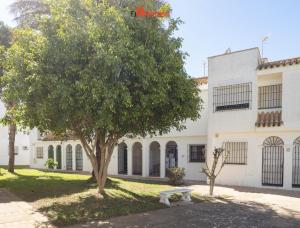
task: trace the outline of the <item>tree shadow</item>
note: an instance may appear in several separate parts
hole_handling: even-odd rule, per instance
[[[22,199],[27,202],[33,202],[45,198],[51,198],[60,197],[64,195],[68,195],[85,191],[92,188],[96,188],[96,184],[86,180],[78,179],[65,179],[61,177],[57,176],[41,175],[42,176],[30,175],[23,175],[19,173],[14,173],[15,176],[12,178],[8,178],[1,180],[0,187],[5,188],[18,195]]]
[[[104,219],[117,216],[126,215],[148,211],[158,209],[165,208],[165,206],[159,203],[158,195],[139,194],[122,187],[119,182],[111,179],[110,178],[106,186],[106,191],[101,200],[97,194],[92,194],[82,197],[72,202],[56,202],[51,205],[42,207],[38,210],[43,213],[46,213],[53,225],[59,226],[68,225],[86,222],[95,220]]]
[[[106,220],[104,218],[98,218],[98,221],[90,222],[80,226],[85,227],[119,228],[124,227],[130,228],[151,227],[178,227],[182,228],[189,227],[265,227],[300,227],[300,215],[290,215],[288,216],[280,214],[271,208],[270,206],[254,202],[241,202],[224,199],[216,199],[218,200],[205,201],[201,203],[197,203],[192,205],[168,208],[151,212],[113,218]]]

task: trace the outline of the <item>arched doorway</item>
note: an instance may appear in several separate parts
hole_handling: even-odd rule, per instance
[[[292,170],[292,186],[295,187],[300,187],[300,137],[299,137],[294,141],[293,146]]]
[[[56,146],[56,157],[57,165],[57,169],[61,169],[61,163],[62,159],[61,154],[61,145],[57,145],[59,146]]]
[[[66,147],[66,170],[72,170],[72,147],[69,143]]]
[[[149,165],[149,175],[151,176],[155,176],[159,177],[160,175],[160,144],[157,142],[155,141],[150,144]]]
[[[138,142],[137,142],[133,144],[132,151],[132,174],[135,175],[142,175],[142,144]]]
[[[172,141],[171,141],[167,143],[166,148],[166,169],[168,168],[177,167],[178,165],[178,153],[177,146],[176,142]]]
[[[48,148],[48,159],[54,159],[54,149],[53,145],[50,145]]]
[[[278,137],[274,136],[273,136],[266,138],[263,144],[262,155],[262,184],[264,185],[279,186],[283,186],[284,156],[284,143],[282,139]]]
[[[76,165],[75,169],[78,171],[82,171],[83,169],[83,159],[82,146],[79,144],[77,144],[75,148]]]
[[[127,161],[127,146],[124,142],[118,145],[118,174],[127,174],[128,170]]]

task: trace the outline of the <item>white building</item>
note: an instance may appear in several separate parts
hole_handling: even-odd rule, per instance
[[[15,140],[15,164],[18,165],[30,165],[30,138],[29,134],[27,134],[21,131],[17,131],[16,137]],[[9,159],[8,152],[8,127],[6,126],[0,126],[0,165],[8,165],[8,157]],[[5,108],[4,104],[0,101],[0,118],[3,118],[5,113]]]
[[[166,168],[173,166],[184,167],[186,171],[186,180],[193,180],[206,181],[206,176],[201,172],[207,158],[208,164],[212,159],[212,152],[215,147],[223,146],[231,151],[226,164],[216,182],[220,184],[259,187],[270,186],[287,189],[297,189],[300,185],[300,58],[296,58],[272,62],[261,59],[258,47],[235,52],[231,52],[208,58],[208,77],[198,78],[197,82],[201,91],[200,95],[204,101],[204,108],[201,113],[201,118],[194,122],[187,120],[185,124],[187,128],[181,132],[173,131],[166,135],[161,136],[129,139],[125,138],[115,150],[109,168],[109,174],[148,177],[165,177]],[[78,141],[72,140],[60,142],[50,137],[43,140],[31,140],[30,145],[31,152],[30,165],[36,168],[43,168],[48,157],[52,157],[60,162],[59,168],[65,170],[91,171],[91,166]],[[39,135],[35,132],[31,134],[37,139]]]

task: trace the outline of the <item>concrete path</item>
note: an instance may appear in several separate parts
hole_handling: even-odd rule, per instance
[[[6,228],[10,228],[17,227],[15,228],[47,227],[52,227],[47,224],[48,219],[40,213],[34,211],[31,205],[21,200],[16,196],[5,189],[0,189],[0,228],[4,227]]]
[[[268,189],[247,188],[237,187],[224,187],[216,187],[215,192],[218,194],[227,196],[223,198],[211,201],[205,201],[186,206],[172,207],[168,209],[164,209],[151,212],[114,218],[100,222],[92,222],[88,224],[73,226],[73,228],[78,227],[127,228],[155,227],[159,228],[170,227],[186,228],[191,227],[199,228],[203,227],[207,228],[211,227],[215,228],[222,227],[274,227],[283,228],[288,227],[295,228],[300,227],[300,192],[286,191],[280,191]],[[189,187],[202,194],[208,193],[208,185],[195,185]]]

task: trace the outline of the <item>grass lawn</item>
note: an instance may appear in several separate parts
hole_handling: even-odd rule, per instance
[[[97,192],[95,183],[89,181],[90,176],[86,175],[39,171],[34,169],[24,168],[16,168],[15,174],[11,174],[2,168],[0,176],[0,188],[7,188],[24,200],[30,203],[41,212],[47,215],[52,223],[59,226],[68,225],[86,222],[90,220],[99,220],[111,217],[136,213],[157,209],[165,207],[158,202],[160,191],[173,188],[167,184],[154,182],[133,180],[131,181],[114,178],[110,178],[107,183],[104,199],[99,199]]]

